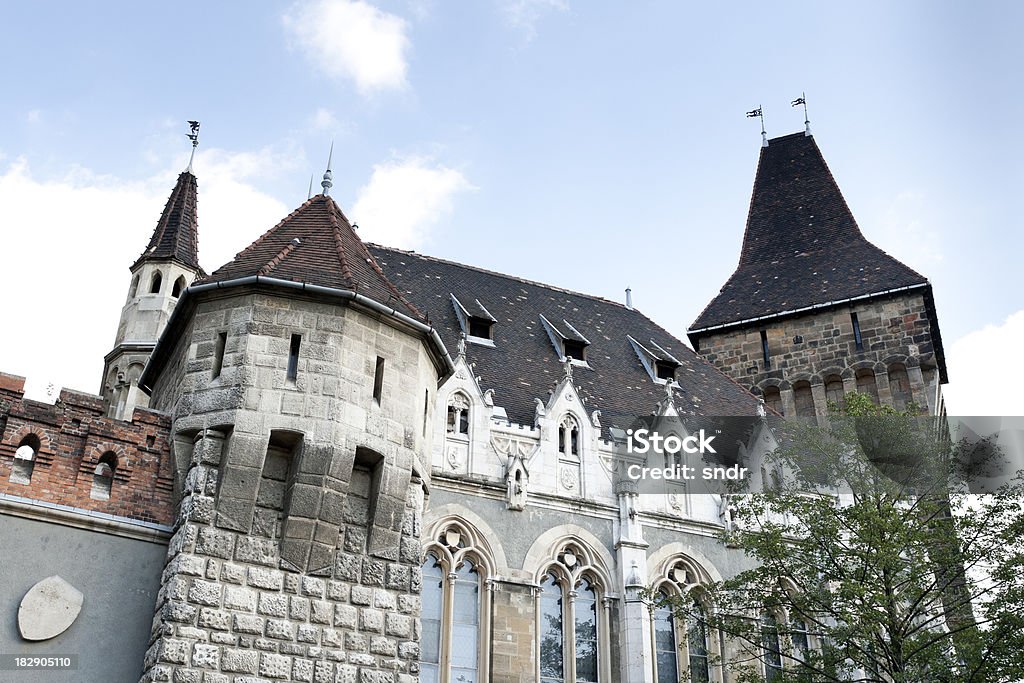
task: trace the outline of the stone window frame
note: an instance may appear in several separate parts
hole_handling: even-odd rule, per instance
[[[494,590],[496,571],[493,556],[482,534],[461,518],[449,517],[436,522],[423,551],[424,565],[432,555],[441,566],[443,577],[441,627],[439,648],[438,683],[458,683],[450,679],[452,636],[451,626],[453,613],[456,570],[468,561],[473,564],[480,582],[478,631],[480,635],[477,645],[477,681],[490,681],[490,664],[489,649],[492,617],[490,593]]]
[[[575,607],[576,589],[585,579],[595,593],[597,643],[597,683],[608,683],[612,681],[610,662],[611,643],[610,638],[610,626],[611,582],[607,573],[597,560],[597,555],[580,538],[570,537],[554,546],[548,560],[542,563],[534,576],[536,656],[535,680],[541,681],[540,662],[542,639],[541,609],[542,581],[551,573],[558,580],[562,593],[562,606],[563,680],[567,683],[577,682],[576,661]],[[572,648],[570,656],[566,656],[569,652],[570,643]]]
[[[556,441],[556,451],[561,458],[582,460],[583,446],[583,432],[582,421],[572,412],[566,411],[559,420]],[[576,431],[576,439],[574,445],[572,438],[572,431]]]
[[[651,584],[651,594],[664,593],[675,598],[688,598],[698,603],[705,613],[713,612],[714,607],[706,594],[706,587],[711,581],[710,575],[696,562],[691,558],[681,554],[677,554],[670,557],[663,563],[661,571]],[[674,637],[676,652],[677,673],[691,681],[688,624],[674,615]],[[720,683],[723,679],[722,665],[715,663],[722,661],[718,633],[705,624],[705,643],[708,677],[710,683]],[[655,627],[653,610],[658,605],[654,604],[652,608],[650,628],[653,655],[655,654]],[[658,681],[657,656],[652,656],[653,681]]]
[[[792,671],[796,658],[792,655],[795,647],[792,636],[794,632],[798,631],[793,625],[792,615],[788,609],[780,606],[771,607],[765,606],[757,616],[760,625],[766,617],[770,617],[774,620],[777,643],[780,659],[780,672]],[[806,620],[800,619],[803,628],[798,630],[806,636],[808,650],[820,651],[822,644],[812,627]],[[792,582],[780,578],[781,589],[792,594],[798,590]],[[759,668],[762,675],[768,680],[767,662],[763,658],[759,658]]]
[[[447,438],[455,438],[469,441],[472,429],[472,419],[473,401],[466,392],[456,389],[450,393],[446,401],[445,422],[445,433]],[[459,429],[463,415],[465,419],[466,432]],[[454,422],[452,420],[454,410]]]

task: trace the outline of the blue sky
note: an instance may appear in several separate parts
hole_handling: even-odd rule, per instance
[[[319,179],[333,138],[335,196],[366,238],[618,300],[629,285],[639,308],[679,337],[735,268],[760,142],[758,123],[743,112],[763,104],[770,138],[803,129],[803,115],[788,102],[806,91],[814,135],[864,232],[872,241],[932,279],[950,364],[952,412],[1024,413],[1012,368],[995,363],[1024,333],[1019,262],[1024,240],[1015,200],[1024,184],[1019,83],[1024,6],[1017,3],[713,3],[520,0],[359,2],[324,0],[310,3],[8,3],[0,48],[0,227],[8,250],[0,277],[6,333],[0,341],[0,369],[95,392],[129,282],[127,267],[141,252],[188,152],[185,119],[202,120],[201,144],[195,167],[200,186],[200,257],[207,270],[217,267],[305,199],[311,172]]]

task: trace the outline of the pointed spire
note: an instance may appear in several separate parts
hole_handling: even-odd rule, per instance
[[[311,199],[313,195],[313,189],[314,175],[316,174],[311,173],[308,192],[307,196],[307,200]]]
[[[326,171],[325,171],[321,185],[323,189],[323,195],[328,195],[330,189],[333,185],[333,176],[331,168],[333,153],[333,139],[330,148],[329,157]]]
[[[812,136],[809,120],[806,101],[806,97],[805,93],[802,93],[800,98],[795,99],[791,102],[791,106],[797,106],[802,105],[804,110],[805,118],[805,131],[804,135],[808,137]]]
[[[200,126],[200,122],[192,120],[188,122],[191,132],[186,136],[191,140],[192,150],[186,172],[190,174],[193,172],[193,163],[196,150],[198,143],[198,137]]]

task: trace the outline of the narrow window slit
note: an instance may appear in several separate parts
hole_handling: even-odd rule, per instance
[[[376,360],[373,389],[373,400],[379,405],[381,404],[382,396],[383,382],[385,359],[378,356]]]
[[[297,372],[299,353],[301,342],[301,335],[292,333],[291,337],[289,355],[286,376],[287,381],[295,381],[297,378]]]
[[[219,377],[222,371],[227,335],[225,331],[217,334],[214,358],[212,368],[212,378],[215,379]]]

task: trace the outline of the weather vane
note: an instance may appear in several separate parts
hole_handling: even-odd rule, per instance
[[[200,126],[200,122],[194,120],[190,120],[188,122],[191,132],[186,136],[191,140],[192,150],[189,163],[187,168],[187,172],[191,173],[195,152],[198,145],[198,138]]]
[[[759,107],[746,113],[746,117],[752,118],[756,117],[760,118],[762,138],[762,147],[767,147],[768,143],[765,130],[763,113],[761,104]]]
[[[805,93],[802,93],[800,98],[795,99],[791,102],[791,106],[797,106],[802,105],[804,110],[805,118],[805,136],[811,136],[811,131],[809,121]]]

